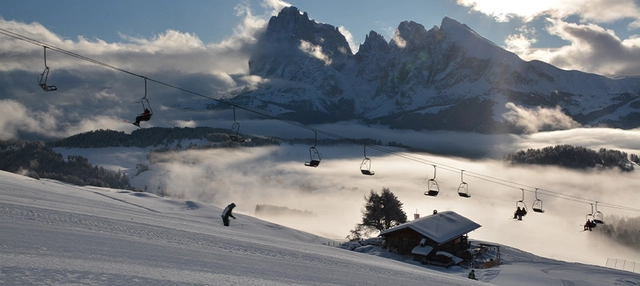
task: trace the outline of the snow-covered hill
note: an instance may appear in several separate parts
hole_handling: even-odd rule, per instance
[[[581,125],[602,125],[625,128],[636,128],[640,105],[640,77],[612,78],[575,71],[565,71],[539,61],[526,62],[477,34],[467,26],[447,17],[443,19],[441,25],[428,30],[419,23],[408,21],[400,23],[393,38],[388,42],[378,33],[371,31],[357,53],[353,55],[346,40],[334,26],[315,22],[295,7],[287,7],[271,19],[265,32],[259,40],[260,51],[253,54],[249,62],[250,73],[267,79],[257,86],[242,88],[236,92],[233,101],[239,105],[268,111],[274,115],[307,124],[332,122],[355,119],[402,129],[460,130],[490,133],[499,132],[530,132],[571,128]],[[553,117],[541,124],[539,130],[529,130],[523,121],[532,120],[521,115],[517,110],[536,110],[541,108],[551,110]]]
[[[405,259],[382,253],[368,254],[350,251],[327,245],[327,239],[268,222],[240,213],[228,228],[221,226],[220,208],[198,202],[160,197],[151,194],[90,187],[79,187],[48,180],[37,180],[0,171],[0,285],[66,285],[70,284],[97,285],[412,285],[474,285],[482,283],[466,279],[467,270],[456,267],[447,270],[427,267]],[[485,270],[477,270],[480,281],[496,285],[640,285],[640,275],[613,269],[544,259],[503,245],[502,252],[504,262],[502,266]]]

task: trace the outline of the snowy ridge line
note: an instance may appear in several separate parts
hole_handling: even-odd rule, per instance
[[[336,134],[314,128],[295,122],[286,120],[252,109],[235,104],[170,84],[141,75],[132,72],[85,56],[62,49],[8,30],[0,28],[0,33],[10,37],[36,45],[49,48],[60,53],[99,65],[134,76],[142,78],[148,80],[161,85],[224,104],[275,120],[318,133],[330,137],[346,140],[352,140],[356,145],[367,146],[367,144],[357,144],[355,139],[349,138]],[[523,187],[528,188],[527,192],[534,193],[533,189],[538,189],[539,193],[562,199],[587,204],[598,202],[601,206],[616,209],[628,211],[640,212],[640,208],[635,208],[621,205],[617,205],[598,200],[584,198],[564,195],[563,193],[550,190],[546,188],[538,188],[474,172],[466,172],[472,177],[519,190]],[[436,165],[447,171],[458,173],[465,170],[443,164],[439,164],[435,162],[412,155],[406,154],[376,145],[369,145],[370,148],[392,155],[398,156],[416,162],[429,165]]]

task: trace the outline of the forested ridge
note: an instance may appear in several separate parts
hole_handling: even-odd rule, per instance
[[[198,147],[205,148],[226,147],[232,145],[229,138],[230,133],[229,129],[205,127],[197,127],[193,128],[185,127],[175,127],[171,128],[153,127],[149,128],[139,129],[127,134],[122,131],[106,130],[101,129],[78,134],[59,140],[47,143],[51,147],[84,148],[126,147],[136,147],[143,148],[151,146],[155,147],[172,145],[177,142],[178,144],[183,140],[202,140],[208,142]],[[279,141],[271,138],[255,137],[249,137],[251,146],[275,145],[279,145]]]
[[[624,245],[631,247],[640,247],[640,217],[634,217],[605,216],[605,224],[598,225],[594,230]]]
[[[229,138],[229,130],[206,127],[186,128],[147,128],[134,131],[129,135],[121,131],[107,130],[96,130],[78,134],[62,139],[50,142],[35,141],[31,142],[15,140],[7,141],[0,141],[0,170],[23,174],[37,179],[44,178],[57,180],[81,186],[88,185],[121,189],[133,189],[126,174],[120,171],[111,171],[91,164],[88,159],[81,156],[70,156],[64,157],[52,149],[57,147],[74,148],[138,147],[158,147],[150,152],[163,152],[175,150],[215,148],[237,146],[241,143],[232,143]],[[250,146],[278,145],[279,141],[271,138],[251,137]],[[182,147],[181,140],[202,140],[198,144],[191,142]]]
[[[520,150],[513,154],[506,155],[503,159],[514,164],[525,164],[554,165],[574,169],[582,169],[593,168],[598,166],[608,168],[618,168],[623,171],[634,171],[634,166],[633,162],[637,164],[640,160],[638,156],[634,154],[629,155],[625,152],[603,148],[596,151],[584,147],[568,145],[557,145],[555,146],[550,146],[540,149],[534,149]]]
[[[0,141],[0,170],[22,174],[38,179],[45,178],[57,180],[81,186],[88,185],[121,189],[132,189],[129,182],[129,178],[121,171],[116,172],[104,169],[103,167],[94,166],[85,158],[81,156],[68,156],[66,159],[43,142],[4,141]]]

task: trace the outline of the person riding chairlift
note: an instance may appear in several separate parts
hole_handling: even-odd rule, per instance
[[[592,228],[596,227],[596,223],[588,219],[584,226],[584,231],[588,230],[591,231],[592,231]]]
[[[517,206],[517,210],[515,211],[513,219],[523,220],[522,219],[522,217],[526,215],[527,212],[526,209],[518,207]]]
[[[136,117],[136,121],[133,124],[137,126],[141,126],[139,125],[141,121],[149,121],[152,115],[149,109],[145,108],[144,113]]]

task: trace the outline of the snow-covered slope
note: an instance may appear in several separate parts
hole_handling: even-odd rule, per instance
[[[426,267],[411,261],[399,261],[393,255],[375,252],[368,254],[349,251],[327,245],[327,239],[267,222],[239,213],[228,229],[220,225],[221,208],[192,201],[164,198],[150,194],[89,187],[79,187],[48,180],[37,180],[0,171],[0,285],[55,285],[68,284],[101,285],[387,285],[475,285],[479,282],[466,279],[467,270],[455,267],[448,270]],[[640,275],[606,268],[544,259],[503,246],[504,266],[478,271],[479,280],[497,285],[640,285]]]
[[[427,30],[421,24],[411,21],[400,22],[393,38],[388,41],[372,30],[357,53],[353,55],[345,39],[334,26],[315,22],[295,7],[287,7],[271,19],[265,32],[259,40],[260,50],[252,55],[249,65],[251,74],[268,79],[256,89],[247,89],[235,96],[236,103],[263,110],[277,105],[282,110],[274,115],[304,123],[320,123],[356,119],[403,129],[439,129],[487,132],[524,132],[521,128],[501,116],[511,110],[504,104],[510,102],[525,108],[560,106],[562,111],[580,124],[587,125],[607,124],[611,126],[630,128],[638,126],[635,118],[639,112],[640,77],[613,79],[577,71],[566,71],[538,61],[526,62],[479,35],[467,26],[445,16],[440,26]],[[567,128],[563,125],[547,124],[549,130]]]

